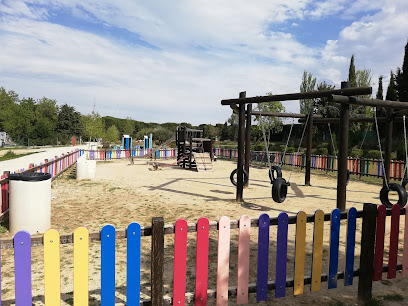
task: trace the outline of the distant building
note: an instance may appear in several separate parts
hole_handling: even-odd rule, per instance
[[[5,132],[0,132],[0,147],[2,147],[6,145],[8,142],[9,144],[10,139],[7,133]]]

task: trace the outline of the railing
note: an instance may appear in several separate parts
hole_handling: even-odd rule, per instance
[[[5,171],[3,175],[1,175],[0,186],[1,184],[1,208],[0,221],[2,221],[8,217],[9,201],[9,184],[8,175],[15,173],[35,172],[42,173],[50,173],[53,181],[55,179],[76,163],[77,159],[83,154],[83,150],[78,150],[64,154],[59,157],[57,156],[53,159],[47,159],[42,163],[38,165],[33,164],[29,164],[27,169],[24,168],[13,171]]]
[[[85,152],[87,159],[94,160],[101,160],[124,159],[128,159],[132,157],[140,158],[143,157],[149,157],[154,156],[151,158],[158,159],[171,159],[176,158],[177,154],[177,149],[161,149],[156,151],[152,151],[152,149],[138,149],[128,150],[120,149],[116,150],[106,149],[102,149],[100,150],[82,150]]]
[[[362,176],[383,177],[383,172],[381,160],[377,159],[372,159],[348,157],[347,167],[351,174]],[[306,163],[306,154],[286,153],[284,157],[282,152],[270,152],[270,160],[275,165],[280,164],[304,168]],[[311,157],[311,168],[314,169],[329,172],[337,171],[337,156],[313,155]],[[405,164],[403,161],[391,160],[390,179],[399,180],[403,177]],[[238,153],[236,149],[221,149],[217,148],[213,152],[219,157],[234,159],[238,157]],[[251,154],[251,162],[257,162],[261,165],[267,165],[267,157],[265,152],[261,151],[253,151]]]
[[[88,305],[89,294],[88,285],[88,276],[89,263],[100,257],[101,287],[93,295],[100,293],[102,305],[114,305],[117,291],[115,282],[116,270],[115,254],[127,253],[126,301],[121,300],[128,305],[160,305],[165,304],[182,305],[195,300],[196,305],[207,305],[207,300],[211,300],[210,304],[227,305],[230,298],[235,297],[238,304],[248,303],[250,294],[256,293],[256,301],[266,301],[268,291],[275,291],[275,298],[285,297],[287,287],[293,288],[293,295],[301,295],[309,283],[311,292],[319,291],[325,281],[329,290],[337,288],[339,279],[344,279],[344,286],[351,286],[355,277],[359,277],[358,291],[359,299],[366,302],[371,299],[372,282],[382,279],[383,272],[387,272],[387,279],[396,278],[397,270],[402,270],[402,276],[408,276],[408,236],[404,237],[402,264],[398,264],[400,214],[408,218],[405,210],[396,205],[391,209],[366,203],[362,212],[352,208],[342,214],[337,208],[327,215],[318,209],[313,216],[300,211],[295,217],[283,212],[276,218],[271,218],[266,214],[251,220],[247,215],[231,222],[228,217],[221,217],[218,222],[210,222],[205,218],[200,218],[197,223],[188,224],[182,218],[174,224],[164,225],[163,218],[152,218],[152,226],[142,227],[137,223],[132,223],[124,230],[116,231],[112,225],[105,225],[100,232],[90,233],[83,227],[77,228],[73,234],[61,235],[54,229],[49,230],[42,236],[31,236],[23,231],[17,233],[13,239],[1,239],[1,249],[14,248],[15,305],[32,305],[31,270],[31,248],[44,245],[44,296],[46,305],[59,305],[61,298],[61,270],[60,257],[64,244],[73,244],[73,287],[73,305]],[[171,269],[171,265],[165,263],[165,235],[174,235],[173,251],[173,284],[163,283],[164,271]],[[151,250],[150,258],[151,268],[150,279],[146,279],[146,273],[141,274],[141,258],[143,250]],[[390,247],[384,253],[385,218],[391,215]],[[309,255],[306,245],[307,223],[313,223],[313,244]],[[257,242],[256,253],[251,258],[251,227],[258,227],[258,239],[252,243],[253,248]],[[214,249],[217,249],[217,269],[209,269],[209,260]],[[236,286],[230,287],[230,260],[232,267],[237,268]],[[329,220],[331,225],[326,227],[330,236],[328,251],[324,243],[324,227]],[[294,255],[293,277],[287,277],[290,266],[288,262],[292,252],[292,242]],[[361,244],[356,242],[357,222],[362,217]],[[142,236],[151,236],[151,247],[141,248]],[[354,269],[356,246],[360,248],[360,265],[358,269]],[[150,298],[141,299],[140,291],[145,288],[150,285]],[[100,252],[93,247],[93,254],[88,245],[93,241],[101,241]],[[270,246],[277,246],[271,253],[276,254],[276,262],[269,263]],[[122,247],[114,248],[120,239],[126,239],[126,251]],[[186,285],[195,282],[195,292],[186,292]],[[208,279],[216,279],[216,288],[208,289]],[[238,241],[231,240],[232,229],[238,229]],[[327,256],[328,274],[322,273],[323,263]],[[339,247],[344,239],[346,247],[344,255],[340,254]],[[186,273],[188,264],[195,267],[196,274]],[[172,288],[172,295],[163,295],[163,287]],[[383,253],[389,254],[388,265],[383,265]],[[311,261],[311,270],[307,272],[305,266],[306,258]],[[344,272],[337,269],[344,256]],[[295,224],[295,236],[288,229],[290,224]],[[196,250],[187,258],[187,247]],[[9,273],[1,276],[4,282],[13,274]],[[270,241],[270,229],[275,234],[276,240]],[[195,238],[190,237],[189,244],[187,233],[197,233]],[[218,249],[208,247],[217,240]],[[250,274],[255,276],[256,282],[250,283]],[[218,230],[218,240],[214,236],[210,233]],[[275,263],[274,276],[269,270]],[[87,258],[91,252],[96,258]],[[257,262],[257,268],[249,262]],[[342,226],[346,227],[344,232],[340,230]],[[237,262],[231,262],[237,256]],[[347,220],[343,225],[341,219]],[[229,248],[232,244],[238,247]]]

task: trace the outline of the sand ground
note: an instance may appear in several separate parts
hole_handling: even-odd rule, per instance
[[[213,222],[226,215],[233,221],[244,215],[257,219],[261,213],[266,213],[272,218],[284,211],[290,216],[302,211],[312,215],[318,208],[329,214],[336,206],[336,178],[313,174],[311,180],[312,186],[304,186],[304,172],[294,171],[290,178],[291,185],[285,203],[277,204],[271,198],[271,186],[266,168],[250,168],[250,188],[244,190],[244,203],[235,203],[235,187],[230,183],[229,175],[236,166],[234,162],[219,160],[214,164],[214,172],[196,172],[170,166],[154,172],[144,159],[131,164],[126,160],[120,161],[98,162],[95,180],[76,181],[74,173],[68,173],[54,182],[52,188],[52,227],[63,233],[73,232],[78,226],[86,226],[90,232],[100,231],[103,225],[112,224],[118,230],[125,229],[130,222],[137,222],[144,226],[150,226],[152,217],[164,217],[166,225],[182,218],[191,223],[204,216]],[[298,304],[357,305],[358,278],[354,278],[354,286],[344,287],[342,279],[338,281],[338,289],[328,290],[327,283],[322,283],[320,293],[310,293],[310,285],[305,285],[305,294],[294,297],[292,288],[287,288],[287,298],[273,299],[274,292],[270,292],[267,304],[293,305]],[[408,281],[398,275],[397,279],[387,281],[385,273],[382,281],[374,283],[373,297],[384,305],[406,305],[408,301]],[[347,206],[362,210],[364,202],[379,204],[379,186],[352,180],[348,186]],[[73,248],[71,244],[61,246],[61,288],[63,305],[72,305],[73,277]],[[126,241],[117,239],[116,262],[116,305],[125,305],[126,291]],[[91,242],[90,247],[90,266],[89,270],[91,305],[100,305],[100,242]],[[13,305],[14,291],[13,250],[2,250],[2,293],[3,305]],[[34,247],[32,257],[33,294],[36,305],[43,305],[43,252],[41,247]],[[144,237],[142,241],[142,297],[148,298],[150,287],[150,237]],[[165,294],[171,294],[173,274],[173,235],[165,235]],[[188,233],[187,292],[194,292],[195,262],[195,233]],[[213,231],[210,235],[209,276],[209,288],[216,289],[217,252],[217,232]],[[231,230],[230,286],[236,286],[237,263],[237,230]],[[256,283],[257,239],[257,228],[251,228],[250,283]],[[289,225],[287,277],[293,278],[295,230],[295,225]],[[313,224],[307,224],[305,275],[310,275],[313,235]],[[270,232],[270,255],[269,279],[274,280],[275,266],[276,228],[272,226]],[[343,270],[345,249],[346,221],[342,220],[341,227],[339,270]],[[324,254],[323,274],[328,272],[329,223],[325,221]],[[401,264],[403,231],[400,230],[399,262]],[[356,246],[355,268],[359,267],[359,242]],[[361,223],[359,219],[356,240],[360,241]],[[255,294],[250,294],[250,304],[256,304]],[[284,171],[283,176],[289,178],[289,171]],[[231,297],[230,304],[235,304],[235,297]],[[387,262],[388,255],[386,251],[383,261]],[[214,300],[209,300],[208,305],[216,304]],[[401,229],[405,225],[401,219]],[[390,239],[386,240],[386,250]]]

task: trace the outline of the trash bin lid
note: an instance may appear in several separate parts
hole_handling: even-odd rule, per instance
[[[49,173],[42,173],[30,172],[27,172],[23,173],[9,174],[8,179],[9,177],[9,180],[28,181],[41,181],[46,180],[51,178],[51,174]]]

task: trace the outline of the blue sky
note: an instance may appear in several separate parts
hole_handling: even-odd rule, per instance
[[[374,94],[377,89],[378,76],[384,75],[386,87],[390,70],[402,65],[404,47],[408,37],[408,0],[320,0],[260,0],[256,1],[226,0],[211,2],[200,0],[195,1],[65,0],[0,0],[0,86],[16,91],[22,97],[40,98],[44,96],[58,100],[59,104],[68,103],[85,115],[91,112],[95,101],[98,112],[103,116],[127,117],[148,122],[224,123],[231,113],[230,108],[219,105],[222,99],[237,97],[240,91],[247,91],[247,96],[298,92],[303,70],[310,72],[320,81],[325,81],[340,87],[340,82],[347,79],[350,56],[354,54],[357,69],[371,69]],[[298,112],[298,103],[284,103],[287,111]]]

